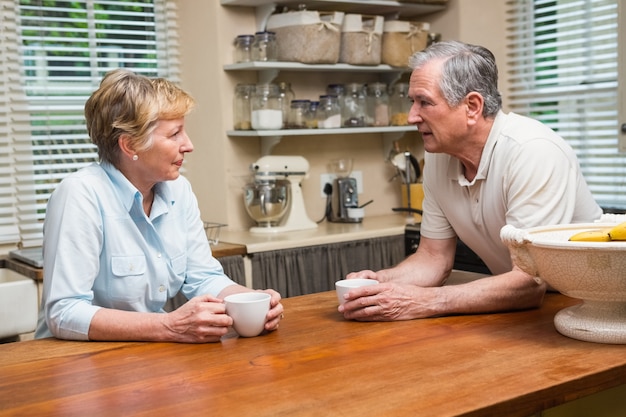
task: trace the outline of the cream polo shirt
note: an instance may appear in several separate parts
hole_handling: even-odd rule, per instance
[[[476,177],[471,183],[464,177],[462,165],[458,159],[448,155],[425,153],[424,181],[425,199],[423,205],[424,211],[420,234],[428,238],[443,239],[457,236],[482,258],[493,274],[500,274],[511,270],[512,266],[508,250],[500,238],[500,229],[506,224],[524,228],[542,225],[593,221],[601,217],[602,211],[595,201],[582,175],[575,153],[565,141],[548,127],[535,120],[512,113],[506,114],[501,111],[496,118],[484,148]]]

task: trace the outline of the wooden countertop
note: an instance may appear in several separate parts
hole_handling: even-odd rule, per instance
[[[224,228],[220,233],[220,240],[246,245],[247,254],[276,250],[352,241],[391,236],[403,235],[405,230],[407,215],[395,213],[389,215],[365,217],[361,223],[334,223],[326,221],[320,223],[316,229],[303,230],[277,233],[252,233],[248,231],[231,231]]]
[[[2,256],[0,259],[0,267],[10,269],[18,273],[28,277],[37,281],[43,281],[43,268],[37,268],[17,260],[9,258],[8,256]]]
[[[211,245],[212,253],[215,258],[219,258],[229,256],[242,255],[246,255],[246,249],[245,245],[233,243],[224,242],[220,241],[217,245]]]
[[[547,294],[543,308],[512,313],[458,316],[389,323],[364,323],[347,321],[336,311],[337,301],[334,291],[284,299],[285,318],[278,331],[255,338],[237,338],[231,332],[219,343],[200,345],[165,343],[109,343],[60,341],[52,339],[29,341],[0,345],[0,409],[11,415],[82,416],[105,413],[111,415],[157,415],[306,416],[489,416],[526,417],[541,410],[626,383],[626,357],[623,346],[588,343],[561,336],[553,327],[553,318],[557,311],[578,301],[559,294]]]

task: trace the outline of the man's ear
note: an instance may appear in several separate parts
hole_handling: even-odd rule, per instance
[[[468,119],[471,119],[475,121],[482,116],[482,113],[484,105],[484,100],[481,94],[475,92],[471,92],[466,96],[465,100],[467,108],[467,115]]]

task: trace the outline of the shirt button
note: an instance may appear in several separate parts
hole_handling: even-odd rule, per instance
[[[160,285],[159,290],[159,292],[164,292],[166,289],[164,285]]]
[[[161,252],[160,254],[159,252],[157,255],[158,258],[161,258],[162,256]]]

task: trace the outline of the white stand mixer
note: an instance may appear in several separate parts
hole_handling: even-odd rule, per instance
[[[302,180],[308,176],[309,164],[307,160],[300,156],[263,156],[249,167],[257,180],[286,180],[290,182],[288,201],[288,209],[285,215],[277,226],[263,227],[256,226],[249,229],[251,233],[276,233],[289,231],[313,229],[317,228],[317,223],[309,219],[305,210],[301,187]]]

